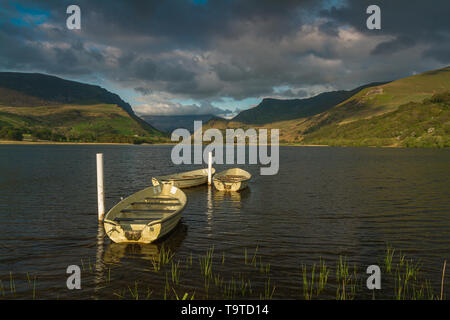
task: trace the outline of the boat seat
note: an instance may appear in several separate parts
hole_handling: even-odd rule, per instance
[[[149,197],[145,198],[145,200],[178,200],[177,198],[169,197]]]
[[[166,211],[163,213],[171,213],[177,211],[172,209],[158,208],[160,209],[124,209],[120,211],[123,213],[146,213],[157,212]]]
[[[149,221],[158,220],[162,218],[163,217],[144,217],[126,218],[121,218],[119,217],[114,219],[114,221],[118,222],[125,221]]]
[[[152,201],[134,202],[130,204],[132,205],[147,205],[151,204],[166,205],[177,205],[182,204],[177,200],[169,200],[172,202],[156,202]]]

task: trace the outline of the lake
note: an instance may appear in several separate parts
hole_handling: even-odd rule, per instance
[[[95,154],[104,153],[106,206],[107,210],[123,198],[150,185],[152,176],[197,169],[198,165],[173,165],[170,160],[171,146],[91,145],[0,145],[0,298],[75,299],[103,299],[136,298],[173,299],[186,293],[196,299],[211,298],[242,298],[305,299],[303,265],[310,280],[313,265],[319,277],[318,264],[323,261],[328,271],[328,285],[316,298],[335,300],[342,282],[335,274],[341,260],[350,267],[348,289],[355,280],[355,298],[391,298],[397,287],[392,275],[382,275],[382,289],[375,292],[366,289],[366,267],[377,263],[384,272],[387,247],[392,247],[399,264],[419,266],[427,285],[439,295],[443,262],[450,257],[450,150],[422,149],[304,147],[280,147],[280,170],[276,176],[260,176],[258,165],[241,165],[254,175],[248,189],[238,193],[224,193],[207,186],[185,189],[188,201],[180,224],[169,236],[152,245],[127,245],[110,243],[97,219],[96,168]],[[67,290],[68,265],[78,265],[82,270],[81,290]],[[213,256],[212,274],[208,281],[201,271],[202,261],[209,249]],[[174,254],[171,262],[157,270],[160,253],[168,250]],[[450,297],[450,273],[446,274],[445,294]],[[217,172],[232,166],[215,165]]]

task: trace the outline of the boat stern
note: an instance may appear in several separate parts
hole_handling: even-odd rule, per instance
[[[161,224],[144,225],[138,224],[120,224],[106,220],[105,219],[104,224],[106,233],[114,243],[150,243],[154,241],[158,238],[161,231]]]

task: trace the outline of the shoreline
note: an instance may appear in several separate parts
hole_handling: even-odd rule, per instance
[[[142,145],[176,145],[173,143],[158,143],[152,144],[144,143],[140,144],[126,143],[118,143],[96,142],[67,142],[45,141],[16,141],[0,140],[0,145],[133,145],[137,146]]]
[[[5,145],[75,145],[99,145],[126,146],[124,145],[133,146],[174,146],[178,144],[174,142],[169,143],[156,143],[152,144],[146,143],[139,144],[127,143],[119,143],[97,142],[67,142],[45,141],[18,141],[0,140],[0,146]],[[397,149],[447,149],[446,147],[442,148],[436,147],[407,147],[398,145],[380,146],[332,146],[328,145],[306,144],[302,144],[280,143],[279,146],[286,147],[339,147],[343,148],[346,147],[359,148],[363,147],[368,148],[374,148]]]
[[[67,142],[45,141],[20,141],[0,140],[0,145],[124,145],[149,146],[156,145],[154,146],[165,145],[176,145],[179,143],[157,143],[153,144],[145,143],[140,144],[126,143],[118,143],[96,142]],[[283,146],[306,147],[329,147],[329,145],[301,144],[288,144],[290,143],[285,144],[283,143],[278,146]],[[208,145],[207,143],[202,145]],[[239,144],[234,144],[237,145]]]

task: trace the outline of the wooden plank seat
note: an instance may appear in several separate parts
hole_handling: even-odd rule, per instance
[[[164,211],[164,213],[171,213],[177,211],[173,209],[159,208],[157,209],[124,209],[119,212],[126,213],[148,213],[159,212]]]
[[[128,221],[149,221],[158,220],[162,218],[163,217],[138,217],[130,218],[122,217],[118,217],[113,220],[117,222]]]
[[[171,202],[150,202],[152,201],[134,202],[130,204],[132,205],[181,205],[181,203],[177,200],[171,200]]]
[[[147,197],[143,199],[147,200],[178,200],[177,198],[171,197]]]

